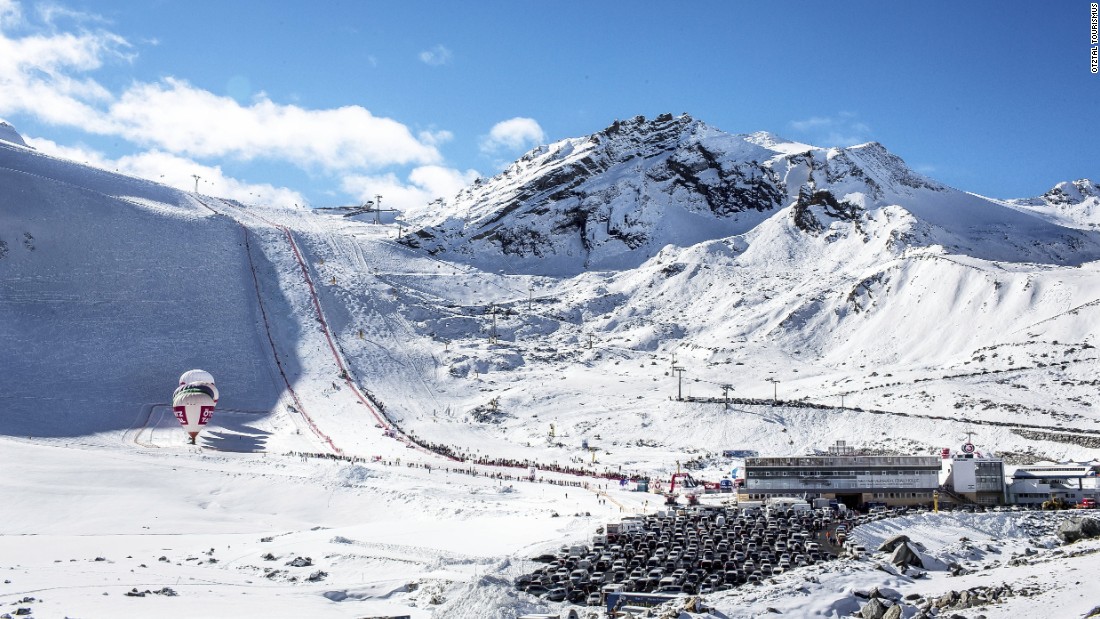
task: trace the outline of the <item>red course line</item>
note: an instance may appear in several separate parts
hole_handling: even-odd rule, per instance
[[[343,454],[343,450],[336,446],[331,438],[320,429],[306,411],[286,374],[272,335],[271,327],[262,298],[258,277],[252,257],[249,239],[249,230],[242,222],[232,217],[220,212],[201,201],[196,196],[196,200],[203,206],[218,215],[225,216],[232,220],[239,225],[243,233],[250,270],[253,280],[259,306],[263,320],[267,337],[276,363],[287,389],[295,403],[298,411],[307,422],[312,431],[327,444],[336,454]]]
[[[351,379],[346,367],[333,341],[330,329],[324,317],[315,288],[299,249],[290,231],[285,226],[278,226],[284,233],[298,262],[310,291],[314,308],[331,351],[345,382],[357,397],[368,409],[375,418],[378,424],[387,429],[391,429],[389,424],[378,412],[370,402],[360,391]]]

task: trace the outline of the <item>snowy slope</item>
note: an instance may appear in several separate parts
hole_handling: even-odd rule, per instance
[[[227,218],[215,216],[189,195],[158,185],[42,156],[32,150],[0,142],[0,323],[0,392],[4,392],[4,414],[0,416],[0,433],[12,435],[73,436],[129,427],[148,404],[168,401],[179,374],[195,366],[206,369],[222,380],[222,407],[269,411],[281,393],[272,374],[260,323],[241,227]]]
[[[772,455],[807,453],[843,439],[858,447],[899,453],[935,453],[974,430],[976,442],[1016,460],[1100,457],[1095,398],[1100,291],[1095,233],[1020,211],[1022,205],[973,197],[916,174],[877,143],[827,151],[762,133],[733,137],[687,117],[621,122],[595,137],[569,140],[532,153],[499,177],[469,188],[442,213],[407,213],[421,228],[371,223],[333,213],[250,206],[183,192],[40,155],[9,134],[0,147],[0,435],[0,466],[22,471],[0,483],[0,503],[10,506],[0,538],[0,553],[18,573],[0,588],[0,603],[44,596],[43,615],[212,616],[288,612],[326,616],[502,617],[548,606],[511,590],[507,579],[522,572],[522,558],[586,536],[606,518],[654,508],[659,496],[615,491],[605,497],[595,478],[545,472],[547,465],[664,476],[684,463],[715,479],[741,462],[720,456],[723,449],[753,449]],[[187,448],[165,402],[180,371],[204,367],[218,378],[223,400],[199,447]],[[462,465],[412,445],[400,433],[474,457],[535,461],[546,479],[591,484],[584,488],[518,481],[525,468]],[[724,613],[763,612],[791,589],[784,584],[726,602]],[[867,565],[842,572],[810,595],[885,578]],[[180,588],[180,598],[123,599],[122,592],[132,588]],[[316,568],[288,568],[292,553],[310,554]],[[360,461],[297,457],[289,452],[337,454]],[[950,523],[950,535],[971,535],[978,524]],[[720,403],[724,384],[736,402]],[[311,569],[330,573],[309,583]]]

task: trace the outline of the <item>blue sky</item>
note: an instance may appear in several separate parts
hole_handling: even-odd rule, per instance
[[[593,133],[621,117],[685,112],[732,134],[764,130],[823,147],[878,140],[920,172],[962,189],[997,197],[1037,196],[1059,181],[1098,176],[1100,77],[1089,72],[1089,2],[774,2],[304,2],[157,0],[46,2],[0,0],[0,114],[40,149],[192,189],[197,172],[206,193],[287,203],[350,204],[380,192],[390,204],[422,203],[451,193],[478,175],[490,176],[533,145]]]

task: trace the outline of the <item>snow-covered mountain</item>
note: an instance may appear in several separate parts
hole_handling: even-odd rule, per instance
[[[575,274],[583,270],[634,269],[668,244],[684,247],[707,241],[747,234],[773,216],[784,215],[804,234],[834,240],[846,235],[875,236],[876,212],[888,207],[910,219],[895,230],[896,250],[937,245],[949,252],[985,259],[1074,265],[1100,256],[1097,238],[1024,214],[1001,203],[953,189],[912,171],[902,160],[878,143],[827,149],[791,142],[765,132],[743,135],[729,135],[689,116],[662,115],[650,121],[642,117],[615,123],[595,135],[565,140],[531,151],[496,177],[475,183],[439,210],[418,210],[407,214],[415,227],[402,241],[445,258],[482,263],[493,259],[508,270],[547,274]]]
[[[1071,182],[1060,182],[1042,196],[1031,198],[1006,201],[1006,204],[1047,219],[1064,226],[1086,229],[1100,228],[1100,184],[1087,179],[1081,179]]]
[[[531,569],[523,558],[586,538],[606,520],[653,511],[660,497],[608,488],[607,480],[550,470],[562,464],[594,473],[632,472],[663,477],[683,463],[712,480],[741,465],[726,448],[787,456],[823,449],[837,440],[880,453],[937,453],[974,430],[976,442],[1015,461],[1100,457],[1095,400],[1100,292],[1097,231],[1058,220],[1056,210],[1091,204],[1096,187],[1086,182],[1060,189],[1071,200],[1001,201],[966,194],[914,173],[878,143],[828,151],[765,134],[731,136],[686,117],[620,122],[602,133],[535,150],[501,175],[470,187],[442,210],[406,213],[419,227],[395,243],[401,224],[375,224],[335,211],[270,208],[197,195],[43,155],[28,147],[8,124],[0,128],[0,467],[19,474],[0,476],[0,556],[12,558],[0,599],[53,615],[145,616],[161,601],[165,617],[296,613],[330,617],[394,615],[451,619],[545,610],[548,604],[515,592],[509,579]],[[917,582],[847,561],[720,598],[725,616],[856,610],[856,586],[938,595],[949,588],[942,573]],[[1094,553],[1068,568],[1054,552],[996,575],[998,582],[1039,575],[1052,586],[983,612],[992,618],[1087,610],[1086,601],[1054,586],[1095,567]],[[1011,552],[1035,543],[1034,530],[1018,530],[1014,514],[996,514],[993,520],[905,520],[946,557],[973,557],[957,538],[986,539]],[[178,374],[197,366],[217,376],[221,397],[211,427],[189,448],[167,404]],[[528,469],[455,462],[409,441],[414,434],[422,444],[478,458],[537,462],[546,484],[524,480]],[[866,540],[892,532],[885,520]]]
[[[187,365],[229,375],[224,404],[255,411],[283,410],[284,384],[270,364],[273,346],[294,376],[326,385],[324,377],[343,370],[317,356],[329,336],[317,330],[307,283],[281,229],[296,235],[325,313],[336,322],[332,335],[352,369],[399,420],[428,435],[454,437],[470,431],[467,414],[492,400],[530,413],[501,417],[526,437],[539,416],[588,398],[574,389],[530,403],[529,385],[547,375],[568,374],[581,354],[593,376],[620,375],[606,350],[632,358],[691,357],[698,390],[714,396],[707,384],[735,383],[743,396],[766,396],[765,372],[800,372],[786,377],[788,394],[819,399],[867,394],[865,405],[891,408],[907,395],[864,378],[859,390],[849,383],[869,365],[912,374],[922,411],[949,415],[972,396],[952,380],[935,389],[916,378],[949,368],[956,374],[1002,370],[1093,346],[1100,315],[1097,232],[1068,227],[1020,210],[1027,205],[969,195],[915,173],[878,143],[829,150],[785,141],[771,134],[729,135],[686,116],[617,122],[601,133],[534,150],[494,179],[475,184],[439,212],[408,213],[421,227],[393,245],[393,227],[333,215],[242,206],[51,158],[23,146],[13,128],[0,149],[0,282],[8,302],[1,307],[4,364],[20,370],[0,375],[0,390],[13,397],[0,428],[12,434],[77,434],[126,427]],[[647,386],[638,396],[655,407],[667,396],[667,369],[653,375],[647,368],[619,379]],[[1059,193],[1088,203],[1093,185],[1079,182]],[[86,392],[107,392],[105,410],[88,413]],[[1076,391],[1063,404],[1077,415],[1088,411]],[[492,387],[461,382],[487,375],[503,379]],[[576,352],[578,343],[596,341],[606,352]],[[615,411],[625,405],[610,395],[603,405]],[[111,358],[112,370],[104,376],[100,357]],[[730,374],[734,363],[754,368]]]

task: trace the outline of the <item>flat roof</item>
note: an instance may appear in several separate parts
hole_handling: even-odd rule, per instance
[[[751,466],[760,467],[840,467],[863,466],[909,466],[918,467],[941,468],[942,457],[938,456],[905,456],[830,455],[826,456],[757,457],[745,459],[745,469]]]

